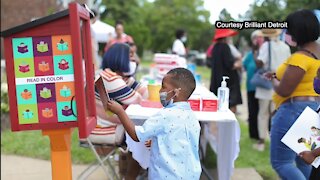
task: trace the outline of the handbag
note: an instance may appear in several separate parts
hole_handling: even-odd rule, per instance
[[[268,67],[267,69],[261,68],[257,69],[255,73],[250,81],[251,84],[257,87],[260,87],[266,89],[272,89],[273,87],[272,82],[264,78],[263,75],[266,72],[270,71],[271,67],[271,42],[269,42],[268,45]]]

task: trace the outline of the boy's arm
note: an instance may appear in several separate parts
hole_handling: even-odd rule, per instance
[[[110,101],[106,104],[108,105],[108,109],[114,113],[118,115],[119,118],[127,132],[134,141],[139,142],[139,140],[136,134],[135,130],[135,126],[131,120],[129,118],[122,106],[118,103],[114,101]]]

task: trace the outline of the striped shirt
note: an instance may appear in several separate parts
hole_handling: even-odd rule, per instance
[[[143,86],[139,83],[133,78],[131,77],[126,80],[126,81],[119,75],[109,69],[104,69],[106,70],[101,70],[96,73],[96,78],[98,78],[100,74],[101,78],[102,77],[106,91],[107,91],[110,98],[124,105],[136,104],[140,103],[142,99],[146,99],[148,96],[147,88]],[[100,100],[99,95],[96,90],[96,98]]]

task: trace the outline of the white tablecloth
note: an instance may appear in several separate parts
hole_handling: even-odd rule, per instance
[[[239,124],[235,116],[231,111],[225,112],[205,112],[200,111],[195,113],[200,122],[206,122],[202,128],[204,128],[204,132],[203,136],[201,140],[201,145],[206,145],[206,142],[208,142],[212,148],[217,154],[217,158],[218,174],[219,180],[230,180],[233,172],[234,166],[234,162],[238,156],[240,150],[239,146],[240,136],[240,129]],[[126,141],[129,149],[132,153],[134,159],[138,161],[141,166],[146,169],[149,165],[150,153],[149,149],[144,146],[144,142],[134,142],[127,134],[127,139]],[[126,110],[129,117],[133,120],[136,125],[141,125],[147,119],[151,116],[158,112],[161,109],[143,107],[139,105],[130,105]],[[215,125],[217,132],[212,132],[215,130],[212,130]]]

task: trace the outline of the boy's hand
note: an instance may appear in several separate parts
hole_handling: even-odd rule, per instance
[[[304,151],[300,153],[299,152],[299,156],[307,163],[310,164],[314,161],[316,157],[310,152],[312,151]]]
[[[152,141],[151,140],[147,140],[146,142],[145,140],[145,146],[149,148],[151,147]]]
[[[124,111],[123,107],[117,102],[112,100],[107,102],[107,106],[108,110],[109,110],[114,113],[118,115],[124,112]]]

